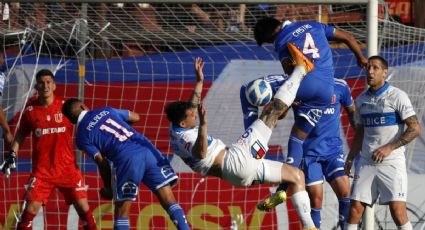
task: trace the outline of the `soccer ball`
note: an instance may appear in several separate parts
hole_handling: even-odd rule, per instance
[[[272,89],[270,84],[263,79],[258,79],[256,80],[251,82],[247,85],[245,93],[247,99],[250,104],[254,106],[263,106],[270,102],[270,101],[272,97]]]

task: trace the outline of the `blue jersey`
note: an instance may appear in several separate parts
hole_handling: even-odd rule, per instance
[[[245,91],[248,84],[248,82],[241,87],[240,92],[240,98],[242,109],[244,121],[244,128],[246,129],[257,119],[258,119],[259,114],[258,113],[258,107],[252,105],[247,101]],[[268,76],[261,78],[263,79],[271,85],[272,91],[272,95],[276,95],[275,94],[280,86],[287,80],[288,76],[286,75],[268,75]]]
[[[78,124],[76,142],[78,147],[92,157],[97,153],[102,153],[107,158],[112,161],[113,161],[128,157],[128,151],[137,150],[140,143],[151,144],[149,140],[130,126],[125,120],[128,120],[129,112],[121,110],[116,110],[110,107],[104,107],[87,112]]]
[[[289,24],[284,24],[275,41],[274,45],[280,61],[291,57],[287,44],[291,42],[311,60],[315,65],[314,69],[306,75],[299,88],[296,98],[303,101],[304,104],[314,107],[319,106],[328,106],[331,102],[333,91],[333,78],[334,72],[333,67],[332,52],[328,40],[333,39],[335,29],[331,26],[329,26],[316,22],[294,22]]]
[[[144,182],[153,192],[167,185],[176,183],[177,178],[168,161],[161,153],[146,137],[139,133],[127,123],[129,116],[129,111],[125,110],[117,110],[110,107],[105,107],[89,111],[83,111],[78,118],[76,143],[79,149],[87,153],[91,158],[100,153],[109,161],[112,175],[112,185],[114,193],[114,199],[119,200],[132,200],[136,199],[138,192],[138,186],[140,182]]]
[[[324,109],[322,116],[320,120],[316,125],[305,141],[303,146],[305,155],[316,156],[324,156],[334,154],[338,154],[343,152],[343,143],[340,137],[340,113],[341,105],[345,107],[350,106],[354,104],[350,91],[348,84],[343,80],[339,79],[335,79],[335,89],[334,93],[333,102],[331,105]]]

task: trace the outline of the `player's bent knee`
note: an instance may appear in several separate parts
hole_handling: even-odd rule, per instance
[[[287,164],[283,164],[282,169],[282,176],[283,182],[291,183],[299,185],[304,187],[305,186],[304,173],[299,169],[293,166]]]

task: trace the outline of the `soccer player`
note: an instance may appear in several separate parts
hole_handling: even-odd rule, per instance
[[[8,144],[10,144],[13,140],[13,135],[7,122],[3,109],[2,103],[2,99],[4,87],[5,81],[6,83],[6,78],[5,74],[1,71],[0,72],[0,125],[2,128],[4,141]]]
[[[254,37],[258,45],[265,43],[274,43],[275,48],[282,66],[285,73],[290,74],[293,72],[293,62],[288,47],[294,47],[294,51],[306,55],[309,60],[314,63],[314,69],[308,73],[302,82],[296,95],[296,99],[304,102],[299,105],[295,114],[295,122],[292,128],[288,144],[288,154],[287,163],[291,164],[297,167],[300,165],[303,154],[303,143],[309,134],[319,121],[323,113],[325,108],[331,104],[334,93],[334,74],[333,67],[332,52],[329,44],[329,40],[334,40],[341,41],[349,47],[356,57],[360,66],[365,66],[367,61],[355,39],[351,34],[337,29],[331,26],[316,22],[293,22],[287,21],[283,22],[271,17],[266,17],[258,21],[254,28]],[[278,188],[278,193],[286,190],[287,185],[283,184]],[[274,204],[268,204],[271,208]]]
[[[109,107],[98,108],[90,111],[79,99],[71,98],[66,101],[62,108],[62,112],[73,124],[77,124],[76,144],[81,150],[94,159],[98,166],[104,185],[100,192],[104,198],[113,198],[115,206],[114,215],[114,229],[118,230],[129,229],[130,224],[128,220],[131,204],[137,197],[139,190],[139,184],[143,181],[150,189],[155,194],[177,228],[181,230],[187,230],[189,227],[183,210],[176,201],[170,186],[176,183],[178,178],[171,167],[168,161],[152,143],[144,136],[131,127],[130,124],[139,120],[139,114],[125,110],[119,110]]]
[[[303,145],[303,152],[304,152],[302,168],[304,172],[306,180],[306,189],[309,194],[311,202],[311,215],[316,227],[320,229],[322,203],[323,197],[323,176],[329,182],[335,193],[339,201],[339,222],[342,227],[348,215],[349,207],[349,197],[350,187],[348,178],[345,174],[344,169],[344,162],[343,143],[340,137],[340,110],[342,105],[348,114],[350,122],[354,128],[354,116],[355,108],[349,87],[345,81],[340,79],[335,79],[334,102],[324,110],[323,116],[307,138]],[[245,91],[247,83],[242,86],[240,92],[240,97],[244,120],[244,124],[245,128],[249,127],[258,116],[258,107],[252,105],[246,100]],[[271,85],[273,93],[286,81],[287,75],[270,75],[262,78]],[[273,195],[258,204],[258,209],[267,211],[283,201],[280,197]],[[297,108],[302,102],[298,101],[292,107],[296,113]],[[270,202],[274,203],[271,206]]]
[[[32,229],[32,221],[38,212],[42,205],[46,204],[51,193],[57,188],[64,196],[67,204],[73,204],[79,216],[83,223],[84,229],[97,229],[96,224],[93,216],[87,201],[87,195],[85,185],[81,174],[76,163],[75,154],[72,144],[72,126],[68,119],[64,117],[61,111],[63,100],[54,94],[56,87],[53,73],[49,70],[43,69],[36,73],[36,82],[34,87],[37,92],[37,96],[28,102],[24,111],[9,154],[2,166],[2,170],[5,175],[9,176],[11,168],[15,166],[16,155],[26,136],[32,134],[33,145],[32,160],[32,170],[25,196],[25,205],[19,221],[17,225],[17,229]]]
[[[351,194],[350,214],[346,226],[346,230],[356,229],[367,205],[373,205],[379,197],[380,204],[388,204],[393,219],[398,229],[412,229],[412,225],[408,219],[406,207],[407,191],[407,175],[405,157],[405,146],[417,137],[422,130],[408,95],[402,90],[391,85],[385,80],[388,73],[388,62],[380,56],[373,56],[368,58],[367,76],[366,80],[369,88],[356,99],[356,131],[351,150],[347,156],[345,170],[349,175],[354,158],[360,153],[360,157],[356,158],[355,171]]]
[[[219,177],[236,186],[247,186],[260,183],[276,183],[286,182],[293,191],[292,201],[304,227],[308,229],[315,228],[310,215],[309,197],[305,189],[304,175],[301,170],[280,162],[263,159],[267,151],[267,147],[272,131],[278,120],[288,109],[288,105],[292,104],[297,89],[304,75],[313,67],[304,56],[294,55],[297,65],[297,74],[293,74],[277,92],[273,101],[266,107],[261,115],[242,135],[237,142],[228,147],[220,140],[207,135],[207,122],[205,109],[201,103],[201,94],[204,80],[203,69],[204,64],[200,58],[195,59],[195,68],[197,79],[193,92],[189,101],[176,101],[167,105],[165,111],[170,122],[170,144],[175,153],[193,170],[205,176],[209,175]]]

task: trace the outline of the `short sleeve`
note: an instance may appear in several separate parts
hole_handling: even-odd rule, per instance
[[[345,85],[342,85],[341,94],[340,102],[343,107],[348,107],[352,105],[353,105],[354,101],[352,97],[350,89],[348,85],[347,84],[343,84]]]
[[[395,105],[394,104],[395,109],[398,113],[402,120],[404,120],[416,114],[414,110],[413,106],[408,96],[405,92],[400,90],[398,95],[397,96],[394,101]]]
[[[114,109],[112,109],[116,112],[114,113],[117,113],[118,117],[125,121],[128,121],[129,117],[129,113],[130,114],[128,110]]]
[[[0,73],[0,96],[3,96],[4,87],[6,80],[6,76],[1,70]]]
[[[334,38],[334,36],[335,28],[332,26],[324,24],[320,24],[322,25],[322,29],[324,30],[326,38],[329,40],[333,40]]]
[[[80,150],[84,152],[92,158],[94,158],[95,155],[100,152],[96,147],[84,141],[83,138],[81,138],[77,137],[76,142],[77,146]],[[77,134],[78,136],[78,133]]]

